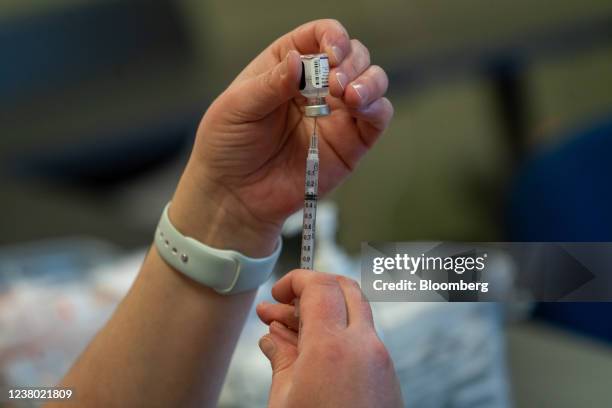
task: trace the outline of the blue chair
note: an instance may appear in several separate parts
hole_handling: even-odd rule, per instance
[[[511,241],[540,242],[550,241],[567,242],[612,242],[612,120],[608,119],[595,125],[571,134],[559,145],[535,154],[520,170],[511,191],[508,212],[508,234]],[[584,334],[612,342],[612,303],[541,303],[536,306],[535,316]]]

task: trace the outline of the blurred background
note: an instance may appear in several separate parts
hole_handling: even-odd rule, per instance
[[[134,277],[162,210],[186,161],[200,117],[210,102],[254,56],[278,36],[311,19],[333,17],[370,48],[373,61],[389,71],[389,95],[397,111],[389,130],[349,181],[334,192],[322,209],[319,269],[356,275],[361,241],[455,240],[462,241],[612,241],[612,16],[612,2],[602,0],[462,2],[450,1],[313,1],[300,7],[279,0],[251,3],[246,1],[144,0],[3,0],[0,4],[0,233],[0,383],[19,385],[50,385],[57,381],[81,349],[106,320]],[[376,304],[380,331],[396,362],[408,405],[421,407],[542,407],[609,406],[612,363],[612,305],[607,303],[526,304],[507,306],[488,304]],[[249,406],[254,400],[265,404],[266,384],[246,374],[269,369],[253,344],[241,340],[220,405]],[[286,250],[278,273],[297,267],[299,216],[286,225]],[[244,333],[258,333],[263,329],[253,319]]]

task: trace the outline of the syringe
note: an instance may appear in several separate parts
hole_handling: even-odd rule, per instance
[[[311,135],[310,144],[306,161],[305,188],[305,197],[303,213],[303,220],[302,241],[300,263],[300,268],[312,270],[314,263],[314,254],[315,238],[318,183],[319,164],[318,143],[318,137],[316,133],[317,118],[315,116],[314,121],[313,135]]]
[[[302,242],[300,258],[300,268],[304,269],[313,270],[314,266],[314,257],[318,184],[319,163],[317,125],[317,117],[331,114],[325,99],[329,92],[329,62],[326,54],[301,55],[302,67],[302,77],[300,83],[300,92],[306,99],[304,110],[305,116],[314,118],[313,132],[310,139],[310,143],[306,163],[305,186],[305,199],[303,213],[303,221]],[[296,298],[294,303],[295,307],[295,315],[299,317],[299,298]]]
[[[300,92],[306,99],[306,104],[304,110],[305,116],[314,118],[313,132],[310,139],[310,143],[306,163],[305,186],[305,199],[303,213],[303,219],[302,242],[300,258],[300,268],[312,270],[314,266],[314,256],[318,183],[319,163],[317,125],[317,117],[330,115],[329,107],[324,99],[329,93],[329,61],[326,54],[301,55],[302,67],[302,77],[300,83]]]

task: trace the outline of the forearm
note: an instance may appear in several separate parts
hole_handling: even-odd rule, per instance
[[[153,245],[132,288],[106,326],[101,330],[63,380],[62,385],[74,388],[77,399],[88,406],[140,406],[145,405],[168,406],[210,406],[216,403],[234,348],[255,295],[254,291],[236,295],[224,296],[191,280],[165,263]],[[244,223],[232,217],[238,217],[237,211],[228,207],[220,209],[207,197],[202,196],[200,181],[187,173],[180,182],[171,207],[170,218],[181,232],[217,248],[235,249],[253,256],[264,255],[271,243],[263,239],[255,240],[248,235],[256,232],[254,227],[240,233],[233,227]]]
[[[74,387],[76,398],[89,406],[143,406],[152,404],[156,406],[190,406],[215,405],[233,350],[254,297],[254,292],[231,296],[221,296],[170,269],[152,247],[134,285],[111,319],[95,338],[64,379],[62,386]]]

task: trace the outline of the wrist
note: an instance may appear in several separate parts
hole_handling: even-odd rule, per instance
[[[247,256],[259,258],[268,256],[275,250],[280,233],[281,225],[260,220],[253,216],[236,195],[228,188],[209,180],[199,168],[197,172],[189,164],[181,178],[169,209],[169,216],[172,222],[180,232],[214,248],[235,250]]]

